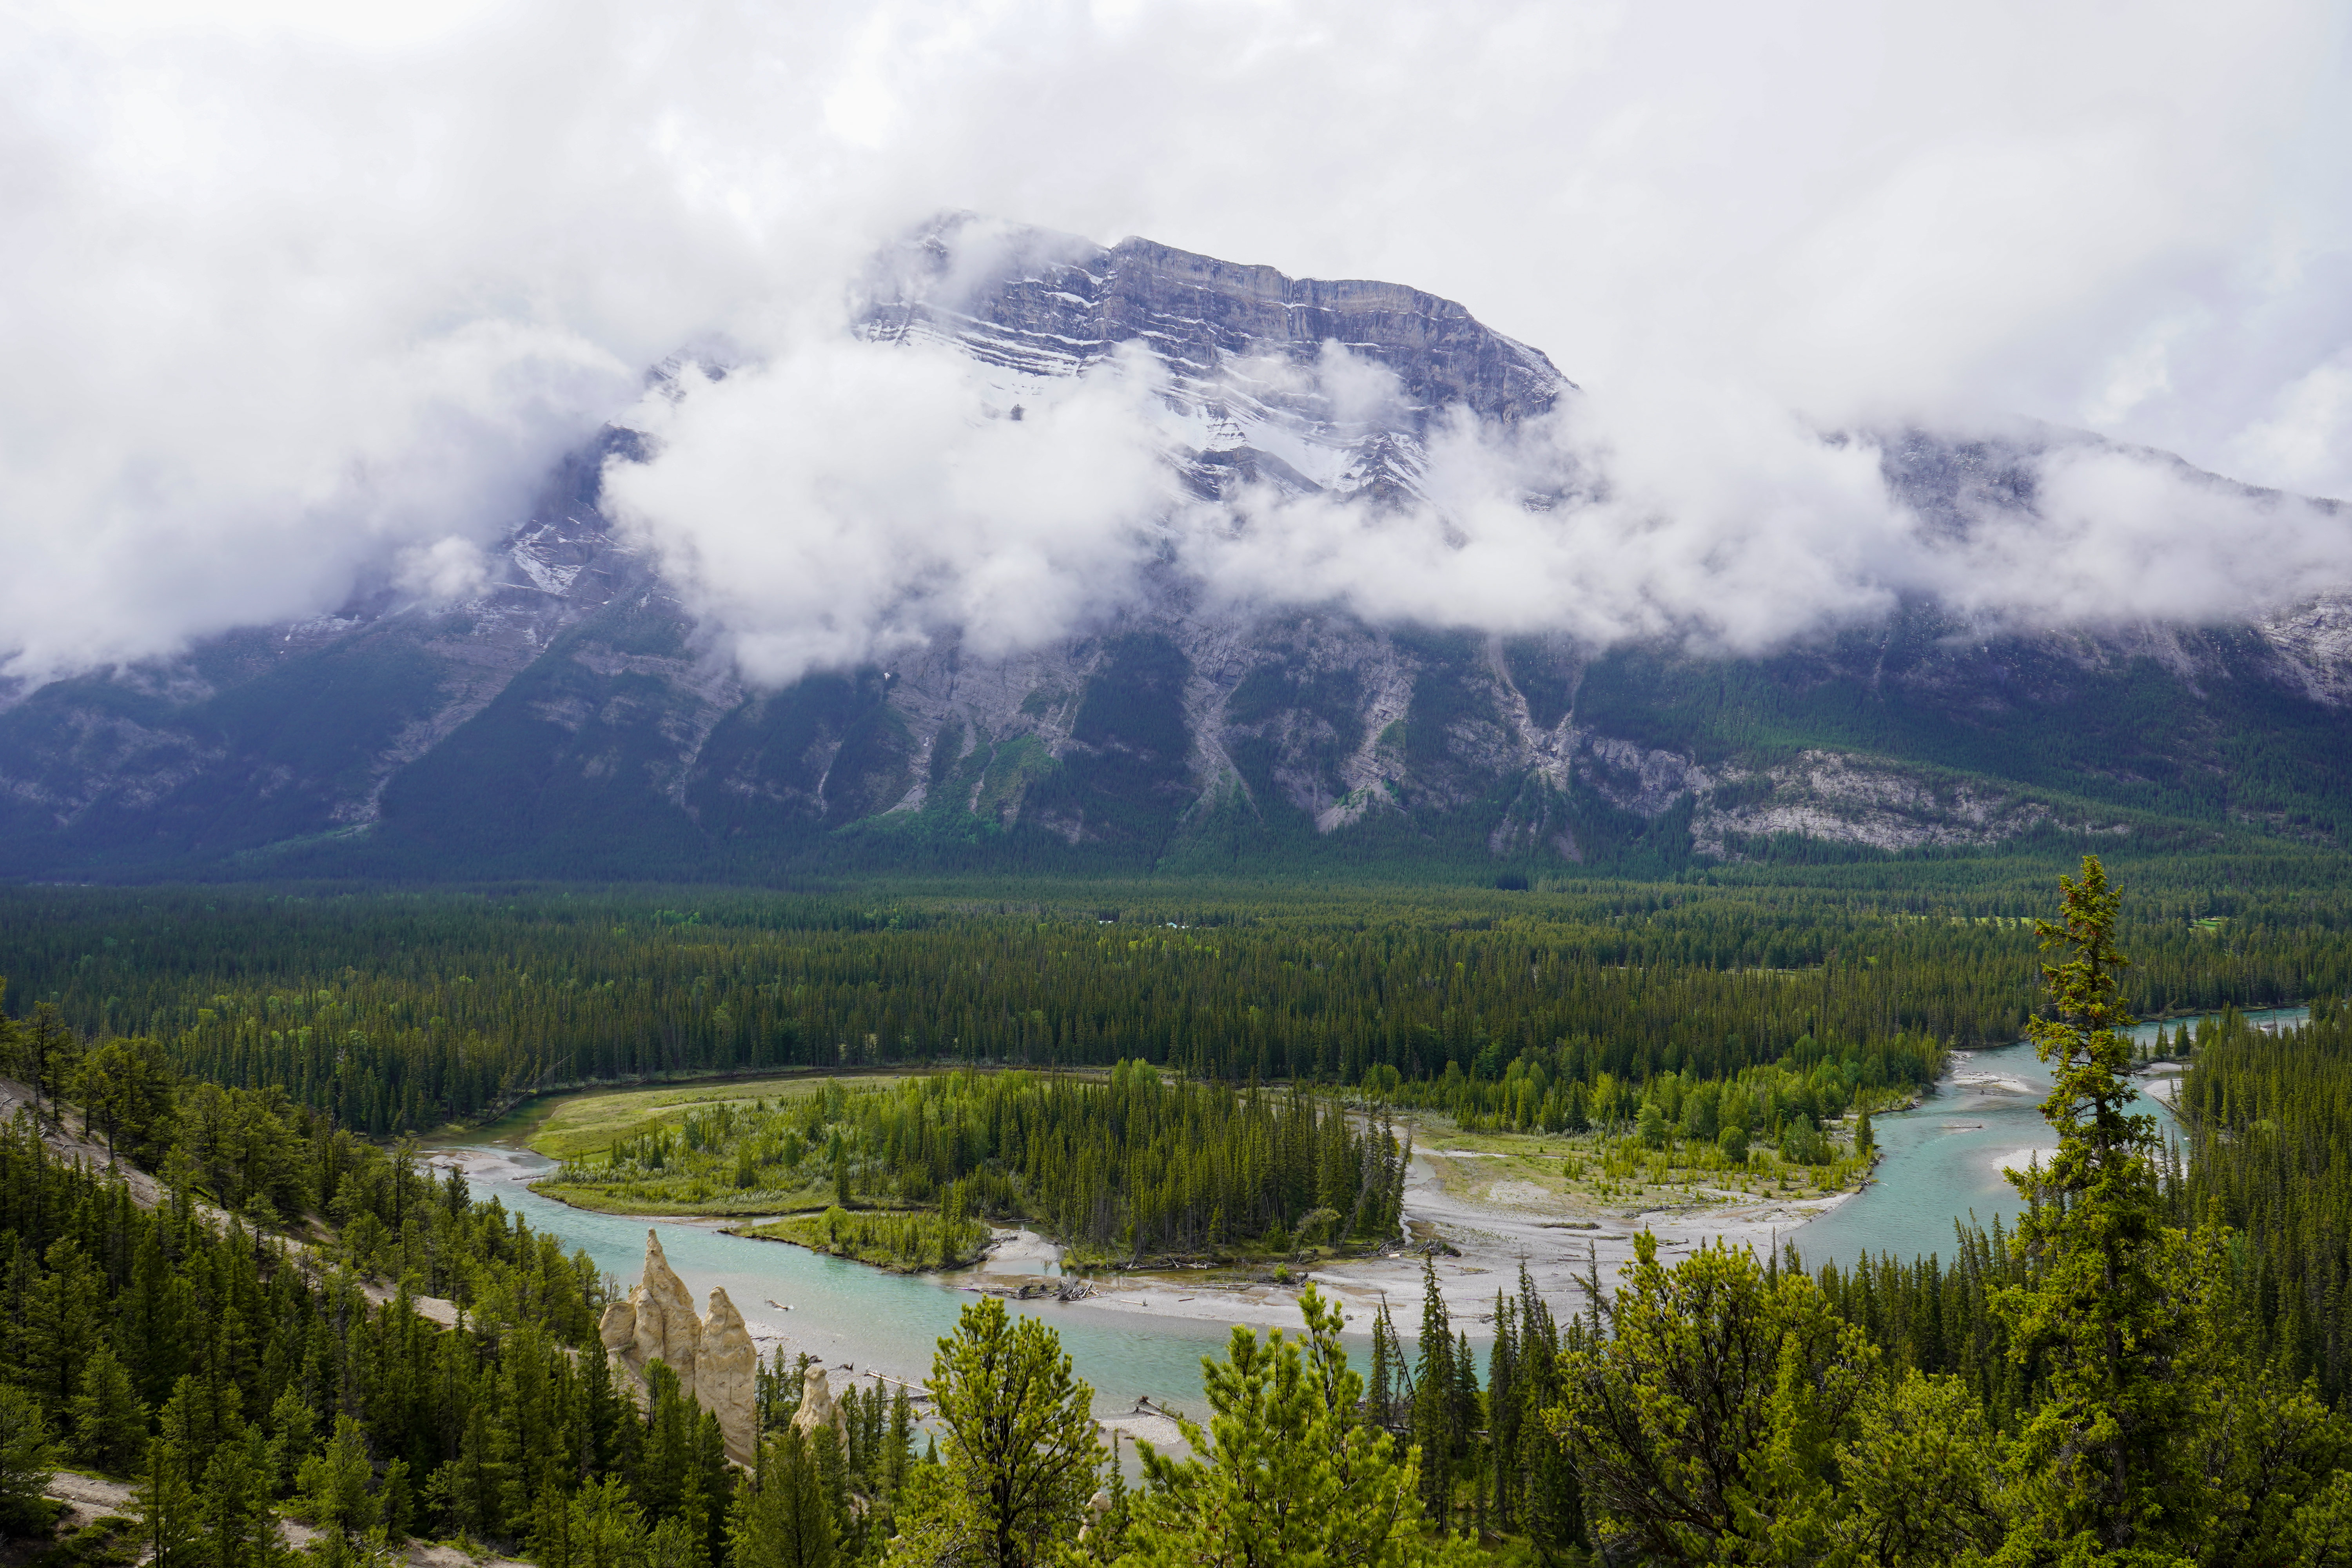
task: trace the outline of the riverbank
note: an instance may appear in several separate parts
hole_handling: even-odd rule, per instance
[[[1868,1177],[1851,1157],[1832,1166],[1799,1166],[1769,1155],[1735,1163],[1708,1143],[1654,1148],[1593,1134],[1465,1131],[1445,1115],[1408,1111],[1395,1124],[1416,1150],[1404,1186],[1401,1232],[1389,1246],[1344,1254],[1142,1260],[1142,1267],[1084,1267],[1089,1304],[1109,1312],[1218,1324],[1296,1325],[1298,1295],[1309,1279],[1339,1303],[1351,1327],[1366,1331],[1383,1300],[1417,1316],[1424,1256],[1433,1255],[1441,1293],[1452,1312],[1472,1323],[1490,1320],[1496,1290],[1516,1291],[1522,1262],[1543,1296],[1577,1310],[1594,1268],[1609,1289],[1645,1229],[1669,1258],[1708,1244],[1769,1248],[1853,1197]],[[734,1238],[779,1241],[895,1273],[929,1278],[958,1290],[1019,1291],[1011,1275],[1037,1277],[1028,1298],[1072,1299],[1068,1287],[1045,1283],[1071,1266],[1063,1250],[1027,1232],[976,1247],[959,1237],[862,1236],[879,1221],[857,1209],[839,1215],[860,1237],[825,1237],[821,1227],[834,1194],[829,1188],[710,1190],[699,1181],[580,1182],[580,1164],[526,1175],[533,1194],[579,1212],[709,1226]],[[524,1145],[543,1160],[589,1162],[625,1141],[679,1136],[688,1114],[724,1113],[721,1103],[769,1104],[817,1091],[824,1084],[872,1081],[863,1073],[845,1079],[811,1076],[605,1092],[550,1104],[530,1123],[493,1128],[485,1142]],[[911,1211],[887,1223],[895,1230],[938,1226]]]
[[[898,1273],[919,1274],[958,1271],[977,1266],[987,1251],[991,1234],[986,1225],[969,1221],[950,1225],[930,1210],[848,1211],[835,1207],[817,1215],[801,1215],[721,1228],[728,1235],[800,1247],[820,1255],[840,1258]]]
[[[1566,1200],[1522,1180],[1464,1177],[1459,1158],[1417,1152],[1405,1186],[1404,1220],[1413,1236],[1444,1243],[1452,1252],[1431,1259],[1448,1313],[1467,1325],[1491,1323],[1496,1292],[1516,1293],[1522,1262],[1539,1294],[1558,1311],[1586,1306],[1586,1279],[1596,1266],[1604,1289],[1612,1289],[1643,1230],[1654,1235],[1662,1256],[1675,1258],[1707,1245],[1745,1246],[1769,1252],[1810,1221],[1853,1199],[1855,1191],[1755,1194],[1701,1188],[1685,1203],[1605,1210]],[[1383,1300],[1408,1337],[1418,1325],[1424,1254],[1413,1252],[1328,1260],[1300,1271],[1293,1284],[1217,1279],[1205,1271],[1171,1274],[1119,1272],[1096,1276],[1092,1306],[1159,1317],[1286,1328],[1298,1324],[1297,1298],[1308,1279],[1342,1307],[1349,1329],[1367,1331]]]
[[[1417,1150],[1406,1183],[1402,1220],[1415,1249],[1290,1265],[1287,1284],[1271,1278],[1271,1262],[1235,1268],[1088,1271],[1087,1307],[1114,1313],[1208,1324],[1292,1328],[1299,1322],[1297,1299],[1309,1280],[1341,1307],[1349,1329],[1366,1332],[1384,1299],[1408,1334],[1417,1323],[1425,1247],[1443,1244],[1433,1265],[1448,1311],[1471,1325],[1489,1322],[1496,1290],[1516,1292],[1522,1260],[1540,1294],[1559,1308],[1582,1309],[1585,1279],[1596,1265],[1606,1289],[1633,1255],[1635,1237],[1647,1229],[1669,1258],[1709,1244],[1773,1248],[1810,1221],[1853,1199],[1856,1191],[1757,1193],[1694,1184],[1675,1189],[1683,1201],[1615,1206],[1594,1204],[1586,1191],[1530,1181],[1525,1161],[1560,1163],[1568,1140],[1527,1140],[1528,1152],[1506,1159],[1459,1147],[1465,1139],[1432,1121],[1412,1127],[1443,1147]],[[961,1292],[1016,1293],[1024,1279],[1062,1284],[1064,1249],[1033,1230],[999,1231],[971,1264],[940,1270],[863,1261],[859,1266],[929,1278]],[[762,1236],[738,1216],[672,1213],[635,1215],[743,1239],[798,1244],[792,1236]],[[612,1211],[567,1202],[569,1190],[530,1180],[533,1193],[586,1215]]]

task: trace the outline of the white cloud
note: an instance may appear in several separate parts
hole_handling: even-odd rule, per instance
[[[2247,427],[2232,443],[2232,454],[2245,470],[2265,474],[2283,486],[2330,494],[2352,494],[2352,346],[2347,346],[2279,390],[2270,412]]]
[[[458,601],[478,594],[488,579],[488,567],[481,550],[473,541],[452,535],[424,544],[407,546],[397,555],[394,582],[401,590],[427,601]]]
[[[607,468],[608,505],[624,525],[653,546],[687,598],[751,679],[782,684],[811,668],[887,657],[954,627],[982,655],[1046,640],[1127,601],[1153,545],[1150,531],[1175,498],[1146,406],[1154,388],[1149,362],[1121,358],[1012,407],[988,407],[970,363],[944,347],[877,347],[835,337],[713,382],[690,370],[678,386],[650,394],[629,417],[656,445],[650,460]]]
[[[588,1],[345,7],[19,5],[0,25],[0,673],[37,674],[166,651],[226,626],[331,609],[360,583],[404,576],[424,592],[513,521],[551,459],[637,398],[637,371],[684,343],[728,335],[770,369],[692,394],[635,502],[672,558],[720,563],[704,606],[762,668],[920,635],[953,613],[1005,639],[1101,606],[1132,563],[1137,448],[1112,430],[1133,389],[1092,385],[1030,429],[972,426],[945,385],[888,386],[832,348],[842,280],[875,242],[926,211],[964,206],[1109,239],[1129,232],[1302,276],[1391,278],[1460,300],[1496,328],[1541,346],[1593,395],[1574,450],[1608,453],[1619,486],[1604,509],[1537,523],[1464,492],[1447,503],[1466,543],[1298,506],[1203,568],[1243,593],[1301,571],[1396,615],[1469,603],[1513,618],[1634,631],[1679,616],[1738,647],[1868,614],[1924,581],[2002,613],[2056,615],[2095,601],[2217,612],[2337,569],[2322,514],[2248,520],[2104,471],[2056,475],[2082,546],[2066,572],[2011,571],[2000,549],[1925,557],[1873,486],[1864,448],[1821,449],[1816,428],[2009,411],[2100,427],[2265,484],[2352,490],[2343,359],[2352,342],[2352,13],[2324,0],[1892,8],[1846,0],[1772,8],[1530,0],[1465,12],[1385,0],[677,8]],[[835,555],[770,535],[733,479],[830,493]],[[814,405],[841,445],[728,449]],[[839,570],[841,592],[767,598],[752,584]],[[1036,518],[988,498],[995,482],[1060,488]],[[963,542],[919,540],[918,508],[950,508]],[[899,396],[928,446],[873,436]],[[891,475],[854,479],[846,458],[888,452]],[[1063,468],[1081,438],[1108,441],[1103,459]]]
[[[1987,630],[2226,619],[2295,598],[2315,584],[2352,584],[2352,518],[2295,498],[2257,496],[2138,450],[2077,442],[2024,457],[2039,491],[2032,513],[1983,506],[1958,524],[1929,526],[1888,492],[1879,448],[1864,438],[1828,441],[1783,409],[1707,384],[1681,388],[1675,416],[1569,397],[1550,414],[1505,429],[1455,409],[1433,429],[1417,499],[1385,502],[1260,482],[1207,502],[1175,485],[1172,462],[1201,427],[1169,411],[1157,363],[1137,352],[1083,378],[1024,382],[1021,391],[941,345],[868,344],[835,334],[713,382],[693,374],[646,396],[634,418],[657,447],[650,462],[610,464],[608,489],[623,523],[654,546],[706,628],[755,682],[782,685],[813,668],[886,659],[955,628],[982,655],[1063,637],[1143,598],[1160,564],[1239,609],[1335,603],[1375,622],[1468,625],[1502,632],[1564,631],[1595,645],[1653,637],[1747,654],[1881,616],[1907,597],[1937,599]],[[1232,374],[1348,424],[1398,416],[1400,388],[1385,367],[1327,343],[1313,361],[1238,361]]]

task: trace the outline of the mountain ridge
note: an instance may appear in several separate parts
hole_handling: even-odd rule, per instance
[[[0,695],[0,875],[119,877],[310,874],[774,875],[795,866],[926,864],[1158,867],[1342,863],[1385,857],[1463,868],[1683,864],[1813,847],[1857,854],[1987,847],[2053,833],[2188,845],[2237,831],[2335,846],[2352,816],[2343,710],[2352,700],[2352,600],[2323,595],[2247,624],[2000,633],[1927,602],[1756,658],[1712,655],[1664,641],[1605,647],[1465,628],[1374,625],[1336,605],[1236,608],[1161,562],[1133,604],[1040,647],[982,658],[951,632],[895,658],[761,691],[715,657],[655,558],[600,510],[606,466],[645,460],[645,437],[616,427],[560,466],[478,596],[454,607],[404,604],[382,593],[331,616],[213,638],[182,657]],[[1134,238],[1108,247],[952,214],[877,258],[855,327],[877,353],[912,340],[950,346],[976,364],[988,413],[1018,418],[1022,396],[1124,352],[1149,353],[1165,374],[1156,408],[1188,492],[1212,500],[1243,483],[1381,505],[1422,504],[1432,426],[1456,408],[1507,426],[1581,394],[1538,351],[1486,330],[1460,306],[1400,285],[1297,279]],[[2098,438],[2021,426],[2022,434],[1964,438],[1910,429],[1874,442],[1887,487],[1933,527],[1965,531],[1990,510],[2031,516],[2038,450]],[[1335,346],[1391,376],[1402,394],[1370,410],[1340,406],[1318,372]]]

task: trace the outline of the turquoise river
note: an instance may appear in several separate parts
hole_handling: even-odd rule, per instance
[[[1875,1119],[1875,1131],[1885,1154],[1866,1190],[1790,1237],[1810,1262],[1851,1260],[1863,1253],[1950,1251],[1954,1221],[2012,1221],[2021,1205],[2001,1172],[2052,1142],[2038,1110],[2050,1080],[2027,1045],[1959,1054],[1948,1076],[1916,1109]],[[698,1299],[723,1286],[767,1349],[777,1340],[839,1366],[918,1382],[927,1375],[936,1340],[950,1330],[973,1277],[913,1277],[890,1274],[782,1244],[730,1237],[703,1223],[654,1221],[668,1259]],[[1220,1352],[1230,1331],[1209,1322],[1161,1317],[1083,1302],[1013,1302],[1011,1310],[1036,1314],[1057,1329],[1079,1374],[1093,1385],[1098,1415],[1127,1411],[1139,1395],[1200,1414],[1201,1357]],[[623,1289],[639,1277],[648,1221],[589,1213],[538,1196],[526,1184],[551,1168],[550,1161],[512,1148],[477,1143],[441,1150],[439,1157],[463,1165],[478,1196],[494,1195],[533,1225],[585,1251]],[[2302,1021],[2303,1009],[2252,1015],[2273,1027]]]

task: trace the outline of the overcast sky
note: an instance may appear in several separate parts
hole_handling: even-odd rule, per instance
[[[130,3],[0,9],[0,658],[27,676],[165,651],[227,626],[326,612],[370,580],[459,595],[552,458],[635,402],[645,365],[713,333],[792,355],[837,330],[843,278],[873,244],[931,210],[963,206],[1110,241],[1129,233],[1302,276],[1391,278],[1458,300],[1493,327],[1543,348],[1664,472],[1717,452],[1695,504],[1723,506],[1780,459],[1746,431],[2022,414],[2177,451],[2206,468],[2313,495],[2352,496],[2352,15],[2342,4],[2131,5],[1346,4],[745,5]],[[2300,524],[2284,558],[2306,576],[2342,565],[2336,540]],[[1804,540],[1844,537],[1832,503],[1806,515]]]

